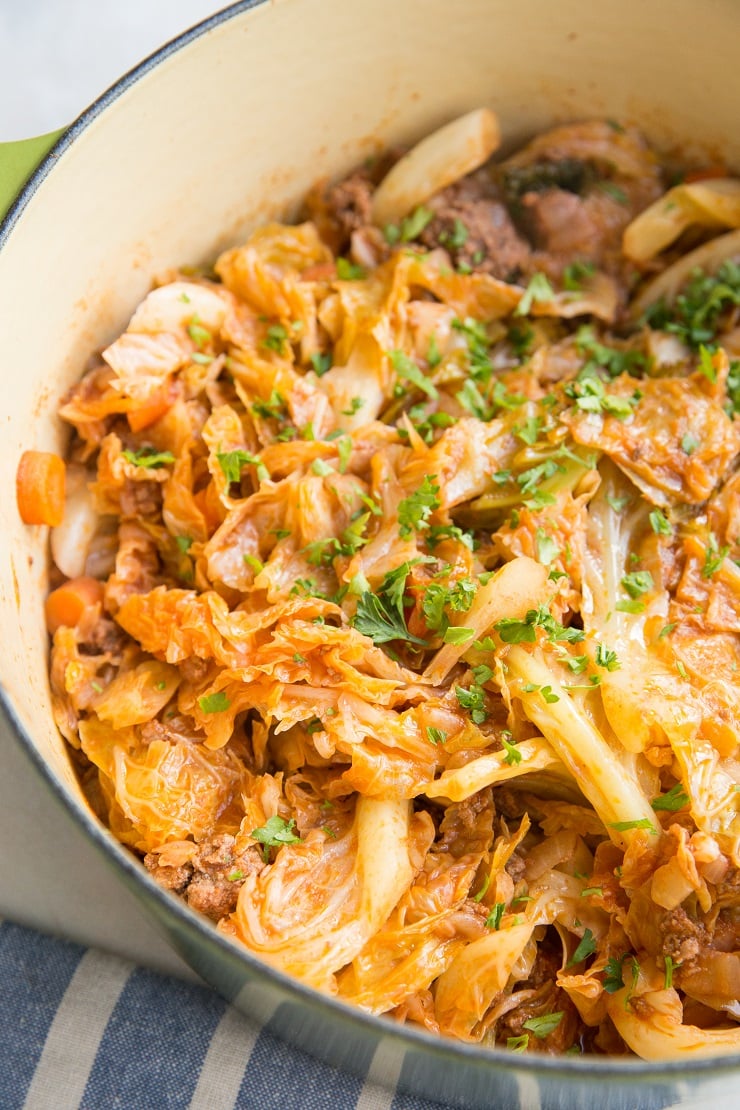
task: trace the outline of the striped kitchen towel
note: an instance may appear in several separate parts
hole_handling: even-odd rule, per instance
[[[363,1079],[339,1071],[285,1044],[267,1029],[241,1015],[208,988],[170,979],[107,954],[49,937],[5,921],[0,926],[0,1107],[4,1110],[228,1110],[427,1110],[440,1105],[395,1092],[392,1062],[375,1059]]]

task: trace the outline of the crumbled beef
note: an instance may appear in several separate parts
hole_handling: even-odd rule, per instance
[[[237,852],[235,838],[227,834],[222,834],[205,841],[196,847],[190,861],[174,866],[163,865],[158,852],[145,855],[144,864],[162,886],[184,896],[191,907],[217,921],[235,910],[239,889],[248,875],[261,872],[264,865],[260,852],[254,845],[241,852]]]
[[[119,663],[124,649],[129,640],[127,634],[111,619],[104,615],[99,617],[89,630],[84,628],[84,639],[79,645],[80,651],[85,654],[96,655],[105,655],[111,662]]]
[[[692,962],[696,960],[703,948],[707,947],[709,940],[705,926],[691,919],[682,907],[665,912],[661,915],[659,928],[662,934],[662,954],[669,956],[677,963],[681,963],[688,970]]]
[[[120,493],[120,502],[121,516],[126,517],[137,518],[143,516],[155,516],[160,513],[162,502],[162,486],[160,482],[146,480],[140,481],[126,479]]]
[[[182,661],[180,665],[180,671],[185,681],[192,685],[196,686],[203,682],[208,674],[209,664],[206,660],[193,656],[191,656]]]
[[[156,542],[147,530],[139,524],[132,521],[123,521],[119,529],[119,544],[116,560],[115,572],[108,580],[105,591],[105,605],[114,614],[131,594],[149,592],[156,584],[160,565]]]
[[[528,244],[518,233],[506,208],[496,196],[489,178],[482,174],[476,174],[453,184],[429,200],[426,207],[436,214],[420,235],[419,241],[430,250],[442,245],[448,251],[455,266],[489,273],[498,278],[509,281],[517,281],[528,268],[531,250]]]

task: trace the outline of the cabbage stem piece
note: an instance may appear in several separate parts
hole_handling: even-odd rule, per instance
[[[482,165],[500,144],[500,127],[496,116],[490,109],[480,108],[454,120],[426,137],[410,150],[388,173],[375,192],[373,200],[373,222],[381,227],[398,221],[434,194]]]
[[[658,833],[659,827],[649,803],[638,784],[595,727],[578,708],[568,692],[539,655],[527,651],[520,646],[512,646],[507,656],[509,677],[518,680],[512,689],[521,700],[526,715],[541,731],[575,779],[607,827],[615,843],[625,846],[639,828]],[[541,693],[542,687],[550,689],[552,700],[545,701]]]
[[[526,556],[521,556],[504,565],[487,583],[478,590],[470,610],[457,616],[461,624],[474,630],[476,639],[482,639],[490,630],[496,621],[506,618],[523,619],[528,610],[536,608],[544,598],[547,581],[547,568]],[[424,679],[436,685],[440,683],[470,646],[470,641],[462,644],[447,644],[438,651],[424,672]]]
[[[535,738],[520,742],[516,747],[521,761],[511,765],[506,761],[510,754],[505,750],[489,753],[471,761],[463,766],[443,773],[438,779],[425,785],[420,792],[431,798],[443,798],[455,802],[462,801],[483,788],[535,771],[556,768],[562,773],[564,769],[547,741]]]
[[[694,226],[710,229],[740,227],[740,181],[728,177],[715,180],[676,185],[639,214],[626,228],[623,234],[623,253],[635,262],[646,262],[653,258],[677,239],[688,228]]]
[[[664,973],[652,965],[641,964],[637,983],[609,995],[606,1002],[608,1013],[622,1038],[637,1055],[647,1060],[665,1060],[685,1059],[689,1056],[705,1056],[740,1052],[740,1027],[717,1029],[707,1029],[683,1023],[683,1010],[680,998],[674,989],[664,989]]]

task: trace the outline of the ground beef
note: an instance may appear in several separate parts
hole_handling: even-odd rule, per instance
[[[146,867],[163,887],[183,896],[191,907],[216,921],[235,910],[239,890],[248,875],[260,872],[265,864],[258,849],[253,845],[241,853],[236,851],[235,837],[222,833],[197,846],[190,861],[179,866],[163,866],[158,853],[150,853],[145,856],[144,862]]]
[[[426,207],[435,213],[435,217],[426,227],[420,237],[420,242],[430,250],[442,245],[448,251],[456,268],[471,269],[489,273],[498,278],[509,281],[519,280],[529,267],[531,251],[529,244],[519,235],[504,204],[497,198],[490,180],[486,175],[476,174],[453,184],[428,201]]]
[[[180,663],[180,670],[184,680],[191,685],[196,686],[200,685],[205,679],[209,670],[209,665],[208,661],[191,655]]]
[[[120,493],[120,507],[122,517],[137,518],[143,516],[157,516],[160,512],[162,504],[162,484],[155,481],[137,481],[126,478]]]
[[[120,526],[115,571],[106,584],[105,593],[105,605],[114,614],[131,594],[149,592],[156,585],[160,567],[159,555],[155,541],[148,531],[139,524],[132,521],[123,521]]]
[[[92,655],[105,655],[111,663],[119,663],[125,646],[130,641],[127,635],[113,620],[102,614],[89,630],[84,628],[84,640],[80,642],[79,647],[82,653]]]
[[[679,962],[688,970],[691,964],[709,944],[707,932],[703,925],[691,919],[683,908],[679,908],[662,913],[659,927],[663,936],[662,955],[671,957],[675,963]]]

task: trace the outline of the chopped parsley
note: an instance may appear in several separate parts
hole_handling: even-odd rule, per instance
[[[716,538],[711,534],[705,552],[705,560],[702,569],[702,577],[709,580],[720,568],[728,554],[730,549],[729,545],[724,545],[718,549]]]
[[[696,350],[713,342],[721,325],[721,318],[728,311],[740,304],[740,265],[728,260],[721,265],[714,274],[708,274],[699,269],[695,270],[671,306],[661,299],[646,310],[644,318],[651,327],[670,332],[676,335],[686,344]]]
[[[528,1048],[529,1040],[529,1034],[523,1034],[519,1036],[511,1036],[507,1038],[506,1047],[513,1052],[522,1053]]]
[[[220,712],[228,710],[231,704],[229,699],[223,691],[219,691],[209,695],[205,695],[198,698],[198,704],[202,712],[208,714]]]
[[[188,333],[193,342],[200,348],[211,342],[213,338],[211,332],[200,323],[198,317],[194,316],[187,328]]]
[[[501,738],[503,747],[506,752],[503,762],[511,766],[515,766],[521,763],[522,759],[522,754],[514,743],[508,738],[506,734],[502,733]]]
[[[586,928],[583,936],[575,950],[571,958],[565,966],[568,967],[578,964],[582,962],[596,951],[597,945],[592,932],[589,928]]]
[[[590,261],[581,260],[577,260],[566,266],[563,273],[563,284],[565,289],[569,291],[580,291],[583,281],[594,274],[596,269],[594,263]]]
[[[251,409],[254,414],[264,419],[281,419],[285,416],[286,408],[286,402],[284,397],[276,390],[272,390],[268,400],[258,399],[253,402]]]
[[[646,818],[640,819],[609,823],[609,827],[619,831],[624,831],[644,829],[649,830],[652,835],[657,835],[657,830],[652,822]]]
[[[427,726],[426,731],[427,737],[431,743],[436,744],[444,743],[446,740],[448,735],[446,731],[432,726]]]
[[[431,582],[426,586],[422,604],[425,621],[430,631],[437,633],[443,637],[449,628],[449,620],[446,610],[452,610],[458,612],[467,612],[471,607],[477,588],[475,582],[470,578],[463,578],[456,581],[453,585],[449,586],[437,581]]]
[[[545,605],[528,611],[524,620],[512,618],[504,618],[495,623],[494,627],[502,642],[509,644],[522,643],[534,643],[536,639],[536,628],[541,627],[546,631],[549,642],[568,642],[575,643],[584,640],[585,633],[580,629],[564,626],[556,621]]]
[[[681,967],[681,963],[675,963],[670,955],[664,955],[664,989],[667,990],[673,988],[673,975],[674,971]]]
[[[336,262],[337,276],[339,280],[353,281],[366,279],[367,274],[365,268],[360,265],[355,264],[343,257],[339,257]]]
[[[554,291],[545,274],[537,272],[532,276],[522,297],[513,314],[517,316],[525,316],[530,312],[534,303],[548,302],[555,296]]]
[[[237,449],[231,452],[217,453],[216,457],[229,485],[240,481],[242,468],[246,465],[255,465],[258,482],[269,480],[270,474],[266,467],[259,457],[251,454],[241,449]]]
[[[607,648],[601,644],[597,644],[595,656],[595,660],[597,665],[604,668],[610,673],[620,669],[621,665],[618,658],[616,651]]]
[[[637,599],[654,588],[654,581],[649,571],[637,571],[624,575],[621,579],[621,585],[629,596],[633,599]]]
[[[535,539],[538,561],[546,566],[553,562],[560,555],[560,550],[557,544],[549,534],[543,528],[539,527],[536,530]]]
[[[669,536],[673,534],[673,530],[672,526],[664,514],[660,509],[655,509],[649,513],[649,520],[652,531],[657,535]]]
[[[691,433],[687,432],[683,436],[680,442],[682,449],[687,456],[691,456],[700,444],[698,439]]]
[[[331,352],[317,352],[311,353],[310,360],[314,371],[318,377],[322,377],[332,367],[333,359]]]
[[[404,592],[406,580],[411,567],[410,562],[406,562],[394,570],[386,574],[376,594],[368,589],[361,594],[352,623],[359,632],[370,637],[375,644],[399,640],[426,646],[426,642],[410,633],[406,624],[404,609]]]
[[[429,518],[435,510],[441,506],[438,496],[440,489],[439,485],[434,480],[436,476],[425,475],[421,485],[411,494],[400,502],[398,508],[399,534],[404,538],[410,537],[413,531],[425,530],[429,528]]]
[[[455,693],[460,706],[468,711],[474,724],[481,724],[486,720],[487,716],[485,708],[485,693],[481,686],[475,684],[468,688],[455,686]]]
[[[250,835],[257,841],[263,845],[263,855],[266,862],[269,858],[269,848],[300,842],[300,837],[294,832],[295,826],[295,819],[287,820],[277,815],[268,819],[264,825],[253,830]]]
[[[560,1023],[564,1015],[564,1011],[560,1011],[544,1015],[531,1018],[524,1022],[522,1027],[530,1031],[539,1039],[544,1039],[556,1029]]]
[[[436,400],[439,395],[435,386],[423,373],[413,360],[401,350],[395,349],[388,352],[391,363],[399,379],[406,380],[410,382],[427,395],[431,400]]]
[[[288,333],[285,327],[280,324],[275,324],[268,327],[265,338],[262,341],[262,346],[281,355],[283,354],[285,346],[288,341]]]
[[[497,932],[500,928],[503,915],[507,905],[503,902],[498,902],[493,907],[485,922],[485,927],[495,929]]]
[[[122,451],[123,457],[129,462],[138,467],[152,469],[156,469],[175,463],[175,457],[170,451],[160,452],[156,452],[151,448],[143,447],[135,450],[131,450],[127,449]]]
[[[400,227],[400,240],[405,243],[410,242],[418,238],[431,221],[434,219],[434,212],[420,204],[410,215],[402,219]]]
[[[669,791],[652,799],[651,804],[654,811],[676,812],[688,805],[690,799],[681,782],[677,782]]]
[[[626,954],[621,957],[610,957],[607,961],[606,965],[604,969],[605,976],[603,984],[605,991],[610,994],[615,993],[624,987],[623,972],[623,963],[626,957]]]

